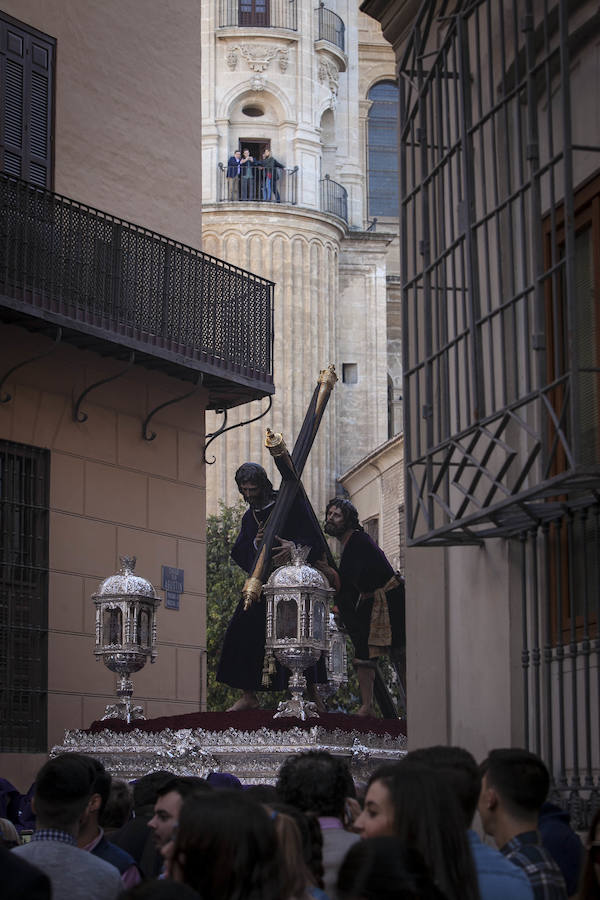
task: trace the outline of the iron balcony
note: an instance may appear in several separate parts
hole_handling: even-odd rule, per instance
[[[62,328],[63,338],[81,347],[117,357],[134,350],[137,363],[187,381],[195,381],[200,373],[210,394],[209,407],[228,408],[272,393],[273,283],[230,264],[148,230],[13,177],[0,174],[0,319],[40,331]]]

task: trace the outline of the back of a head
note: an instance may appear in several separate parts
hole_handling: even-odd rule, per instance
[[[119,900],[198,900],[198,894],[189,886],[166,879],[152,879],[143,882],[128,890],[127,892],[120,895]]]
[[[20,844],[19,836],[16,828],[13,822],[6,818],[0,818],[0,844],[9,849]]]
[[[298,807],[276,801],[265,804],[276,813],[282,813],[294,820],[300,835],[304,862],[310,874],[310,878],[319,888],[323,888],[323,878],[324,874],[323,861],[323,837],[317,818],[312,813],[301,811]]]
[[[342,760],[324,751],[308,751],[286,758],[279,771],[277,782],[277,791],[283,802],[295,806],[304,811],[311,812],[320,817],[331,817],[342,818],[345,799],[348,793],[351,778],[347,764]]]
[[[211,900],[280,900],[279,855],[277,839],[273,822],[264,808],[239,791],[195,792],[185,800],[180,813],[173,855],[173,870],[178,878]]]
[[[132,792],[126,782],[120,779],[112,779],[108,800],[100,816],[99,823],[106,831],[110,831],[121,828],[129,820],[133,804]]]
[[[469,828],[472,822],[476,810],[481,788],[481,774],[478,766],[473,756],[465,749],[453,746],[438,745],[411,751],[406,755],[404,762],[416,763],[433,769],[444,778],[454,792],[464,816],[465,827]]]
[[[339,900],[444,900],[443,895],[435,883],[433,876],[418,851],[407,846],[394,837],[376,837],[358,842],[351,846],[338,872],[337,893]]]
[[[445,779],[434,769],[412,762],[404,761],[395,765],[386,766],[374,773],[370,781],[381,780],[388,791],[394,811],[394,832],[401,842],[418,851],[433,874],[437,884],[450,900],[470,900],[479,896],[475,871],[464,825],[464,816],[454,792]]]
[[[501,799],[508,813],[513,816],[531,819],[536,818],[542,805],[546,799],[550,785],[550,779],[548,769],[539,757],[527,750],[518,748],[494,749],[482,764],[480,769],[486,778],[487,786],[494,789]]]
[[[159,770],[143,776],[134,783],[133,788],[133,805],[137,816],[143,811],[151,812],[157,798],[159,788],[167,781],[174,777],[173,773],[165,770]]]
[[[37,828],[55,828],[70,831],[76,826],[92,793],[92,789],[95,776],[87,758],[77,754],[66,753],[49,760],[42,767],[37,775],[34,800]]]
[[[287,809],[283,804],[279,811],[267,806],[266,808],[274,823],[280,854],[281,898],[285,900],[304,897],[308,887],[312,882],[312,877],[306,862],[301,832],[293,813],[294,807],[287,807],[288,812],[282,810]]]
[[[98,794],[101,799],[101,804],[98,813],[100,817],[103,813],[109,798],[112,779],[111,775],[107,773],[104,766],[100,761],[93,757],[88,757],[88,760],[94,774],[94,779],[92,787],[92,794]]]

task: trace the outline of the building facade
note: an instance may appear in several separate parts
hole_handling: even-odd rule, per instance
[[[214,0],[202,4],[202,122],[203,234],[205,250],[275,281],[274,372],[277,389],[272,408],[262,420],[227,432],[211,446],[217,460],[207,471],[207,503],[215,511],[219,500],[233,501],[238,497],[232,474],[244,460],[260,461],[273,476],[272,462],[263,448],[265,425],[282,432],[291,447],[298,433],[320,370],[333,361],[339,378],[305,472],[304,483],[318,515],[323,513],[327,500],[336,493],[338,476],[400,428],[401,356],[398,344],[398,261],[397,210],[389,196],[389,166],[396,172],[397,89],[393,54],[377,23],[360,12],[353,0],[333,0],[325,6],[302,0],[266,0],[262,3]],[[260,415],[266,403],[234,411],[226,421],[231,427]],[[256,163],[239,175],[233,155],[247,148]],[[266,147],[281,165],[271,181],[261,159]],[[388,319],[391,315],[396,331],[388,360]],[[218,416],[210,417],[206,428],[213,433],[222,423]]]
[[[584,2],[453,3],[365,0],[360,7],[379,21],[396,54],[400,89],[400,243],[404,384],[408,696],[409,744],[452,743],[467,746],[480,759],[494,746],[525,745],[544,757],[553,775],[553,795],[570,808],[575,828],[583,828],[599,804],[598,675],[600,575],[598,569],[600,458],[598,451],[598,356],[600,119],[588,85],[597,81],[599,26],[596,5]]]
[[[162,599],[162,566],[180,568],[185,579],[177,608],[158,608],[158,661],[134,677],[134,697],[149,716],[197,711],[205,701],[205,486],[203,457],[205,409],[230,407],[272,394],[272,284],[201,252],[200,6],[194,1],[66,4],[5,0],[0,15],[1,114],[0,361],[0,762],[2,775],[26,791],[50,746],[62,742],[65,728],[87,728],[114,698],[114,676],[94,661],[94,593],[102,580],[119,569],[119,555],[137,556],[137,573],[153,582]]]

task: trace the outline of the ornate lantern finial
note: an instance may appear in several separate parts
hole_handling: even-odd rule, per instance
[[[293,547],[290,564],[275,569],[264,588],[267,606],[266,649],[264,678],[271,673],[271,663],[275,658],[292,672],[289,683],[291,699],[280,703],[274,718],[292,716],[305,720],[310,717],[319,717],[315,703],[305,701],[303,695],[307,685],[304,670],[318,661],[328,648],[328,613],[329,597],[335,593],[328,585],[323,575],[306,562],[310,547]]]
[[[97,660],[102,660],[107,668],[118,675],[116,690],[119,701],[115,704],[109,704],[102,719],[120,718],[128,721],[144,718],[142,707],[132,705],[133,686],[129,675],[142,669],[149,656],[152,664],[156,659],[156,610],[161,602],[150,582],[134,573],[136,556],[122,556],[120,572],[102,581],[97,592],[91,596],[96,608],[96,644],[94,653]]]

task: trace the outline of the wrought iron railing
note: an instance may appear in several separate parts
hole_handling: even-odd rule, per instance
[[[320,189],[321,211],[332,214],[348,222],[348,197],[346,189],[340,184],[331,179],[327,174],[320,182]]]
[[[257,165],[249,169],[247,176],[236,175],[220,162],[217,173],[217,194],[218,202],[239,202],[281,203],[295,205],[298,201],[298,165],[291,169],[287,168],[266,169]]]
[[[424,0],[399,66],[402,295],[407,534],[408,544],[477,542],[480,538],[513,534],[548,515],[548,498],[597,490],[600,484],[600,352],[592,339],[589,272],[584,271],[585,255],[599,252],[583,245],[592,235],[576,230],[574,177],[591,176],[600,147],[578,145],[572,136],[581,133],[573,115],[570,53],[580,29],[568,0],[560,0],[551,7],[518,0],[459,2],[452,17],[444,19],[443,39],[436,21],[437,5]]]
[[[235,26],[244,27],[279,28],[297,31],[297,0],[218,0],[218,26],[222,28]]]
[[[17,308],[28,314],[95,335],[194,369],[264,390],[272,386],[273,283],[227,263],[145,229],[10,176],[0,175],[0,305]]]
[[[316,11],[317,19],[317,40],[326,40],[339,48],[340,50],[345,51],[345,25],[342,19],[334,12],[321,4]]]

